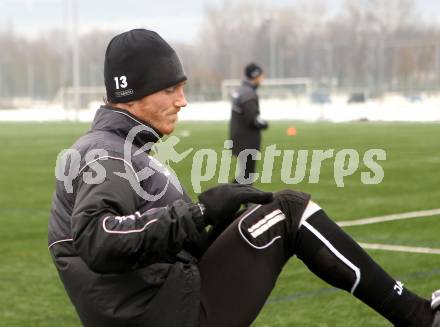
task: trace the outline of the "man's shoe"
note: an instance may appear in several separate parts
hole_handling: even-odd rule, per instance
[[[440,289],[432,293],[431,304],[431,306],[432,310],[437,310],[440,306]]]
[[[432,327],[440,327],[440,290],[436,290],[432,295],[431,304],[431,309],[436,311],[433,323],[432,322]]]

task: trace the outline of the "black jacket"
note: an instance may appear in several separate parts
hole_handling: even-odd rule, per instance
[[[144,145],[158,140],[152,129],[126,112],[109,107],[102,107],[97,112],[91,130],[79,139],[72,147],[80,155],[70,155],[58,171],[72,171],[78,173],[69,190],[63,181],[57,180],[52,203],[48,237],[49,248],[63,284],[82,321],[85,326],[112,326],[193,327],[198,325],[200,280],[196,259],[185,250],[198,243],[204,236],[195,225],[191,211],[190,199],[180,187],[173,175],[144,151],[134,153]],[[134,139],[133,145],[124,143],[132,128],[140,126],[150,129],[139,132]]]
[[[232,105],[230,125],[230,137],[233,142],[233,146],[232,150],[233,154],[237,156],[242,151],[246,149],[260,149],[261,141],[261,130],[268,128],[268,123],[260,118],[259,103],[258,96],[256,91],[256,87],[252,85],[249,81],[245,80],[237,91],[232,94]]]

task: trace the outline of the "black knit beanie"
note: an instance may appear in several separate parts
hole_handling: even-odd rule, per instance
[[[115,36],[110,42],[105,53],[104,73],[105,83],[108,101],[114,103],[123,103],[140,99],[145,96],[167,88],[177,84],[187,79],[180,61],[176,53],[173,48],[155,32],[143,29],[135,29]]]
[[[263,73],[263,71],[261,67],[254,63],[251,63],[247,65],[244,70],[245,76],[250,79],[253,79],[259,76]]]

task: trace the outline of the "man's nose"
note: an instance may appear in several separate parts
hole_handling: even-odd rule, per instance
[[[178,92],[177,97],[175,101],[175,106],[178,107],[185,107],[187,105],[187,101],[185,97],[185,95],[183,89]]]

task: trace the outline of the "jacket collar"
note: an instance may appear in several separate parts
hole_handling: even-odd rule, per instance
[[[242,83],[242,85],[245,85],[250,87],[255,90],[258,88],[258,85],[256,85],[252,84],[250,80],[246,79],[244,79]]]
[[[108,105],[102,105],[97,111],[94,118],[91,129],[93,131],[99,130],[112,132],[125,139],[134,127],[142,125],[146,127],[146,130],[142,130],[138,133],[136,135],[133,142],[136,146],[141,147],[149,142],[156,143],[163,135],[156,130],[147,123],[136,117],[127,111],[112,107]]]

